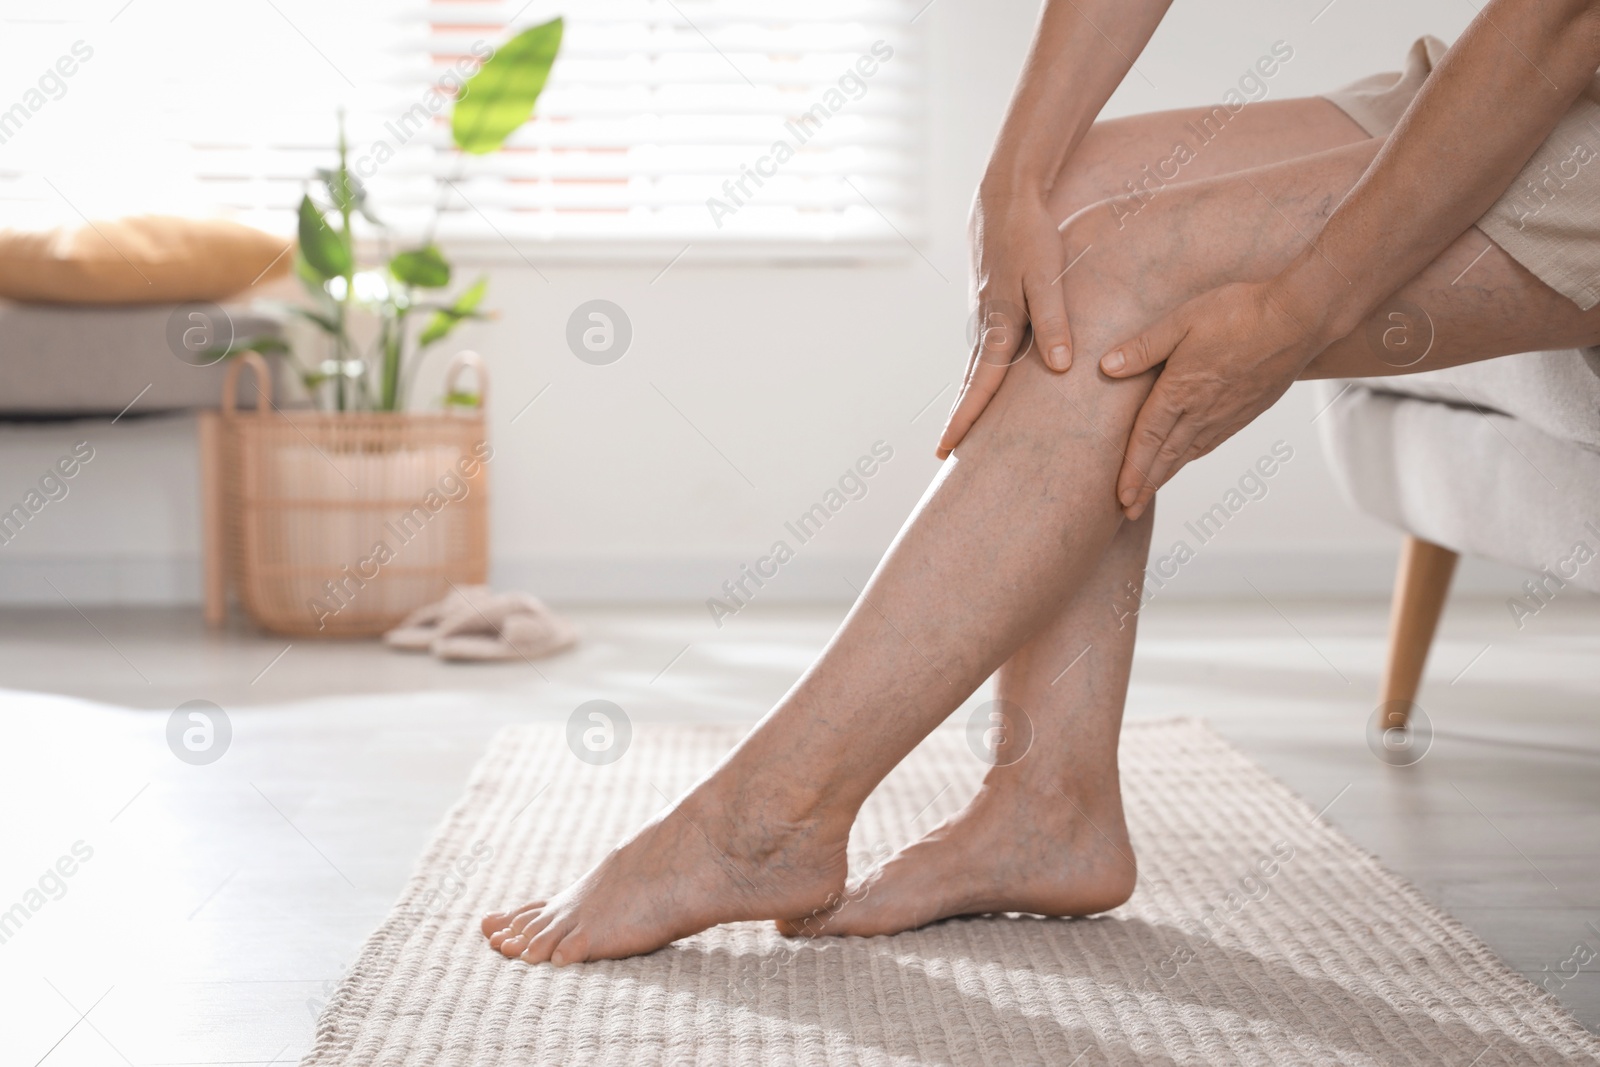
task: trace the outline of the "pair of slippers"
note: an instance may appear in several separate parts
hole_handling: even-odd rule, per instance
[[[488,585],[452,586],[451,593],[436,603],[420,608],[383,636],[386,644],[401,651],[428,652],[443,660],[462,661],[532,660],[559,652],[575,644],[578,636],[573,626],[552,613],[540,600],[526,593],[495,593]]]

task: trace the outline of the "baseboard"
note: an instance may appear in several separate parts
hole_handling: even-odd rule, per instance
[[[202,591],[199,556],[78,557],[74,556],[27,557],[10,554],[0,547],[0,605],[53,606],[156,605],[199,604]]]
[[[1392,590],[1397,558],[1396,551],[1345,551],[1219,552],[1198,554],[1165,581],[1157,596],[1178,600],[1216,600],[1255,597],[1251,585],[1268,597],[1358,599],[1387,598]],[[727,598],[722,583],[740,578],[740,560],[707,558],[605,559],[523,557],[496,560],[492,576],[497,585],[534,590],[551,601],[571,603],[704,602],[709,598]],[[866,556],[826,556],[796,557],[758,589],[749,578],[743,584],[755,603],[801,603],[849,600],[870,574],[878,559]],[[1480,596],[1514,596],[1527,572],[1483,560],[1462,560],[1454,586],[1456,594]]]
[[[759,586],[741,570],[745,562],[735,557],[643,557],[517,556],[497,558],[490,579],[499,588],[532,590],[554,603],[580,605],[652,603],[701,605],[715,597],[731,608],[738,606],[723,585],[730,582],[740,601],[767,604],[848,602],[870,574],[876,557],[820,554],[795,556]],[[1265,597],[1357,599],[1386,598],[1392,589],[1396,553],[1384,551],[1324,551],[1226,552],[1217,549],[1170,568],[1154,596],[1164,600],[1202,600]],[[0,548],[0,605],[118,605],[198,604],[201,596],[200,564],[197,557],[10,557]],[[1462,560],[1453,588],[1457,595],[1515,596],[1527,572],[1483,560]]]

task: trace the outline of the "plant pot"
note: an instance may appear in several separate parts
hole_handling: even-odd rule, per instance
[[[485,582],[488,562],[488,446],[485,415],[487,384],[483,362],[473,353],[457,354],[445,376],[448,393],[463,370],[473,368],[480,382],[478,407],[437,413],[336,413],[280,409],[272,403],[265,361],[253,351],[237,357],[227,376],[222,411],[201,434],[210,469],[208,555],[216,555],[222,573],[208,576],[208,617],[220,618],[224,586],[232,586],[250,617],[266,629],[293,636],[373,636],[393,627],[412,611],[447,594],[452,586]],[[237,379],[247,366],[254,372],[259,396],[254,411],[235,408]]]

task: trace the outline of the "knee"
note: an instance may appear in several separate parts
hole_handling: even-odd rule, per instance
[[[1088,204],[1066,219],[1059,227],[1064,262],[1070,266],[1061,278],[1076,358],[1098,359],[1104,351],[1145,325],[1168,300],[1168,284],[1159,268],[1160,249],[1154,233],[1121,229],[1116,212],[1125,198],[1118,197]]]
[[[1090,251],[1098,251],[1091,263],[1098,269],[1086,273],[1097,273],[1137,255],[1147,240],[1146,236],[1136,232],[1127,232],[1125,226],[1129,205],[1133,200],[1132,195],[1119,195],[1089,201],[1067,216],[1058,227],[1068,264],[1085,259]],[[1077,274],[1076,265],[1069,274]]]
[[[1213,193],[1197,183],[1162,198],[1142,211],[1135,226],[1126,224],[1132,196],[1118,196],[1087,204],[1059,226],[1064,261],[1071,266],[1062,279],[1075,352],[1097,357],[1194,296],[1225,281],[1237,280],[1230,272],[1240,255],[1237,241],[1228,237],[1226,219]]]

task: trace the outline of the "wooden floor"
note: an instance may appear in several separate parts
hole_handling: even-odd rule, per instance
[[[288,1064],[309,1047],[315,1013],[405,881],[420,850],[494,730],[505,723],[565,719],[578,703],[601,696],[619,703],[636,722],[754,721],[793,681],[830,634],[841,609],[750,610],[719,631],[697,610],[574,612],[587,640],[574,653],[537,665],[462,667],[392,654],[370,643],[315,644],[257,635],[241,624],[210,634],[185,610],[0,611],[0,820],[0,919],[19,902],[28,916],[19,928],[0,927],[0,1062],[28,1065]],[[1385,626],[1382,604],[1154,604],[1146,613],[1130,702],[1130,716],[1200,715],[1487,940],[1513,966],[1548,986],[1592,1029],[1600,1028],[1600,957],[1574,974],[1574,947],[1600,951],[1600,603],[1576,594],[1552,604],[1518,632],[1503,602],[1450,605],[1420,699],[1436,731],[1428,755],[1406,769],[1383,765],[1367,745]],[[166,729],[175,707],[196,699],[224,708],[233,733],[225,754],[209,766],[184,763],[169,748]]]

